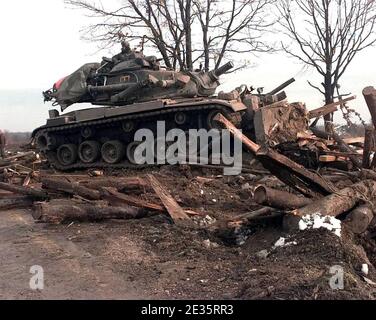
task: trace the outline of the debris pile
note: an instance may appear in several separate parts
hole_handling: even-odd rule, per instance
[[[4,159],[0,159],[0,181],[12,183],[17,184],[21,183],[24,185],[29,185],[30,179],[35,177],[38,175],[39,169],[42,163],[39,154],[33,151],[28,151],[26,152],[17,152],[8,157]]]
[[[366,127],[370,134],[364,138],[341,138],[334,130],[328,133],[316,129],[317,120],[321,117],[334,112],[339,108],[349,111],[345,103],[356,98],[350,97],[321,108],[308,112],[302,103],[288,104],[285,99],[255,110],[256,143],[246,136],[230,121],[221,114],[216,115],[215,120],[243,142],[243,146],[255,157],[247,168],[255,173],[249,181],[241,186],[242,193],[252,195],[253,202],[259,205],[257,210],[232,217],[226,222],[229,228],[237,228],[255,220],[282,218],[287,229],[304,229],[324,227],[340,235],[341,229],[340,220],[355,233],[365,233],[374,223],[374,212],[376,184],[375,161],[374,128]],[[42,162],[38,154],[32,151],[15,154],[0,161],[0,170],[1,178],[0,189],[6,191],[0,202],[0,209],[29,206],[33,204],[33,217],[40,222],[59,223],[72,220],[137,219],[159,214],[165,214],[177,225],[189,223],[203,228],[211,228],[222,223],[204,213],[199,213],[188,208],[184,209],[179,204],[180,199],[175,199],[154,173],[132,177],[110,177],[98,170],[90,170],[89,175],[83,174],[76,175],[72,174],[62,175],[39,170]],[[364,94],[373,118],[374,125],[376,125],[376,94],[373,88],[365,88]],[[262,182],[268,175],[277,177],[281,182],[282,188],[273,188]],[[203,184],[213,182],[216,178],[196,177],[197,181]],[[217,205],[218,199],[213,196],[209,198],[213,205]],[[264,168],[256,169],[254,164],[260,162]],[[206,196],[202,188],[199,196]],[[311,126],[308,122],[315,119]]]

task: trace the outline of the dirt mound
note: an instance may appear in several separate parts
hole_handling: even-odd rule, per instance
[[[370,269],[367,278],[375,278],[375,271],[362,246],[355,244],[352,235],[345,230],[340,238],[329,231],[324,229],[317,229],[284,236],[285,241],[279,241],[280,247],[277,242],[261,251],[255,252],[251,258],[254,263],[255,272],[252,278],[245,279],[240,298],[245,299],[257,299],[262,298],[277,299],[374,299],[373,292],[363,278],[362,267],[366,263]],[[333,289],[330,285],[334,275],[338,274],[338,270],[343,270],[343,288]],[[245,245],[252,249],[252,236]]]

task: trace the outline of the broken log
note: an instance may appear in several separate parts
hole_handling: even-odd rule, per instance
[[[376,90],[374,87],[370,86],[363,89],[363,95],[365,99],[367,105],[371,115],[373,125],[376,130]]]
[[[128,206],[117,207],[99,206],[83,203],[77,203],[67,200],[61,201],[43,202],[34,204],[34,210],[32,214],[33,218],[41,222],[58,224],[69,221],[98,221],[106,219],[140,219],[146,216],[146,212],[144,210]]]
[[[370,160],[371,153],[375,150],[376,143],[375,142],[375,128],[368,126],[365,129],[365,136],[364,147],[363,156],[362,167],[366,169],[369,169],[371,165]]]
[[[155,176],[149,174],[148,176],[147,174],[147,179],[149,182],[151,186],[160,199],[167,210],[167,211],[175,223],[178,223],[185,220],[189,220],[190,218],[189,217],[179,205],[171,195],[161,184],[155,177]]]
[[[9,191],[13,193],[20,194],[32,197],[38,199],[47,199],[48,195],[45,191],[41,190],[35,189],[28,187],[19,186],[2,182],[0,182],[0,189],[3,190]]]
[[[336,189],[330,181],[327,181],[317,174],[309,171],[289,158],[267,147],[262,148],[247,137],[239,130],[226,118],[222,114],[218,114],[215,118],[215,120],[221,123],[233,134],[235,138],[240,139],[249,150],[254,153],[266,169],[267,169],[279,179],[286,184],[306,196],[314,198],[318,198],[324,195],[332,194]]]
[[[302,208],[294,210],[291,213],[296,216],[302,217],[307,215],[320,214],[324,216],[333,216],[335,217],[352,209],[361,201],[366,201],[376,202],[375,196],[376,192],[376,181],[370,180],[365,180],[323,198],[315,201]]]
[[[262,205],[266,205],[274,208],[283,209],[295,209],[303,207],[311,203],[313,201],[308,198],[300,197],[292,193],[280,190],[269,188],[265,186],[258,186],[254,192],[254,198],[255,202]]]
[[[358,234],[364,233],[373,220],[374,216],[372,209],[368,206],[367,205],[363,205],[354,209],[347,215],[345,220],[344,221],[344,222],[353,233]]]
[[[162,212],[166,212],[166,208],[165,207],[158,204],[151,203],[141,199],[121,193],[118,192],[116,188],[107,188],[103,187],[105,188],[101,188],[101,197],[105,200],[106,200],[111,204],[117,206],[123,205],[123,204],[146,209]]]
[[[25,208],[30,207],[33,203],[33,199],[27,196],[12,196],[4,199],[0,199],[0,211],[3,211],[18,208]]]
[[[98,178],[87,180],[79,180],[80,185],[83,185],[90,189],[94,189],[98,190],[103,187],[108,187],[115,188],[119,191],[123,191],[128,190],[130,191],[142,189],[150,189],[150,185],[143,178],[137,177],[121,177],[117,178],[113,177],[107,177],[103,178]]]
[[[78,195],[84,198],[91,200],[100,200],[101,196],[99,191],[87,188],[88,187],[82,186],[76,182],[71,182],[67,180],[62,179],[50,178],[41,178],[42,186],[43,190],[44,189],[62,192],[72,195]]]

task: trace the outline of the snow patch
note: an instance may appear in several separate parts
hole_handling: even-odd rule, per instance
[[[364,275],[368,275],[369,271],[369,268],[368,264],[362,264],[362,266],[361,270]]]
[[[302,231],[309,229],[317,229],[324,228],[332,232],[339,237],[341,237],[341,221],[331,216],[323,216],[319,213],[314,213],[316,214],[303,216],[299,222],[299,229]]]
[[[292,245],[297,245],[297,242],[295,241],[286,242],[287,239],[283,237],[282,237],[274,244],[273,249],[280,247],[284,247]]]

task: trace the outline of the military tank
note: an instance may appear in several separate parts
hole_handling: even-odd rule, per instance
[[[45,101],[52,101],[53,106],[59,105],[63,113],[72,104],[89,103],[94,107],[68,112],[62,114],[56,109],[50,110],[46,125],[36,128],[32,135],[38,149],[46,156],[53,167],[62,171],[90,168],[125,168],[137,166],[134,157],[134,152],[139,142],[134,141],[135,132],[140,129],[148,129],[156,133],[158,121],[164,121],[166,131],[177,128],[187,132],[191,129],[210,129],[216,126],[214,117],[220,112],[252,136],[252,114],[263,100],[273,101],[283,99],[282,95],[257,95],[257,102],[247,89],[241,87],[229,93],[221,93],[215,97],[215,92],[219,84],[219,78],[234,67],[231,62],[209,72],[179,72],[161,67],[157,58],[130,49],[127,43],[123,44],[122,52],[112,58],[103,58],[103,62],[86,64],[70,75],[54,84],[52,89],[43,92]]]

